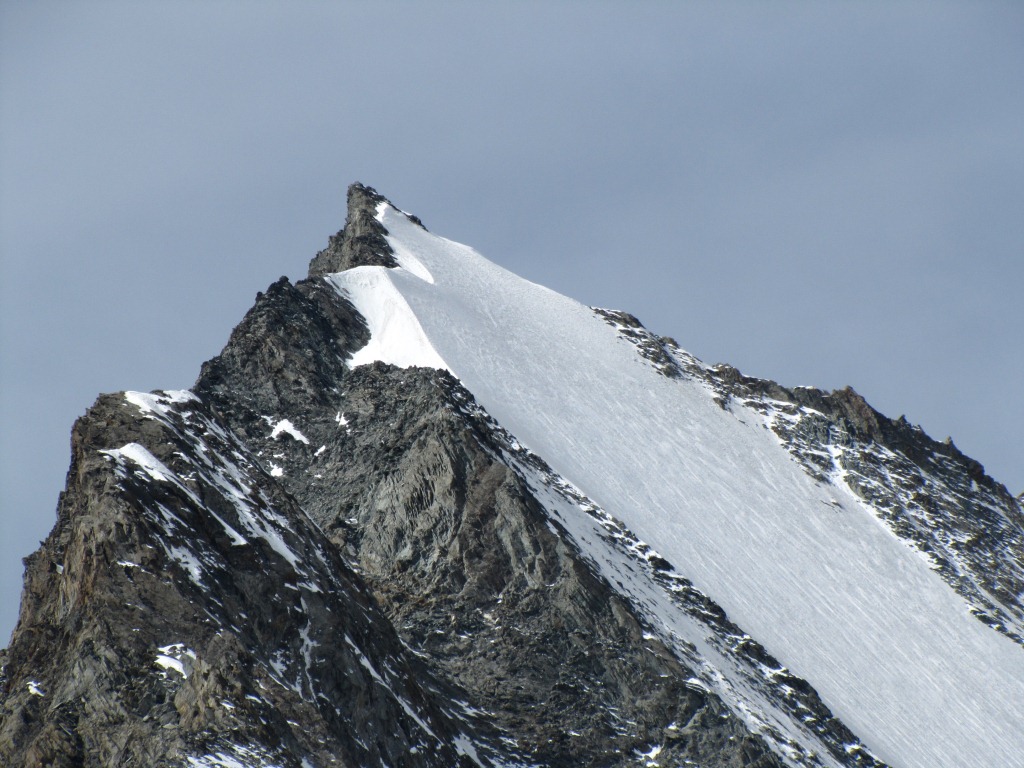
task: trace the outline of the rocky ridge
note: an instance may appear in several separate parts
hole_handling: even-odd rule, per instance
[[[27,559],[26,586],[20,621],[9,650],[0,740],[0,757],[6,765],[220,765],[230,758],[254,765],[448,765],[469,764],[469,748],[487,755],[489,726],[455,705],[460,695],[434,678],[398,638],[365,585],[295,502],[199,400],[189,393],[104,395],[76,425],[68,489],[62,497],[57,526],[39,551]]]
[[[820,483],[841,485],[849,489],[897,536],[920,553],[968,603],[977,619],[1020,644],[1024,644],[1024,503],[988,475],[980,463],[963,454],[950,440],[938,442],[901,416],[893,421],[877,411],[850,387],[829,393],[810,387],[786,388],[772,381],[748,377],[729,365],[708,366],[683,350],[673,339],[652,335],[635,317],[622,312],[594,309],[657,370],[668,377],[688,376],[706,385],[724,410],[735,402],[755,410],[806,471]]]

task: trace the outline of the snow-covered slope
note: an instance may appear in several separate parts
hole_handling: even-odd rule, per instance
[[[365,316],[372,338],[349,364],[375,361],[448,368],[495,420],[592,504],[621,521],[631,534],[648,543],[794,674],[809,681],[836,715],[880,758],[893,766],[1024,766],[1024,720],[1017,709],[1024,700],[1024,648],[972,616],[966,603],[915,549],[893,534],[875,511],[845,486],[815,480],[790,454],[770,425],[778,418],[733,401],[723,408],[714,391],[696,377],[666,377],[595,310],[509,273],[462,245],[435,236],[384,202],[377,210],[400,268],[361,266],[325,278]],[[551,501],[553,516],[586,515],[585,509]],[[666,614],[660,623],[669,628],[676,620]]]

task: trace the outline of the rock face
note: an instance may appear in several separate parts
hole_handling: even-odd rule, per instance
[[[293,284],[283,277],[260,295],[219,356],[206,362],[191,392],[104,395],[74,427],[71,466],[54,531],[27,563],[19,625],[0,661],[0,764],[34,766],[526,766],[700,765],[706,768],[882,764],[822,702],[811,685],[790,673],[667,562],[521,446],[446,371],[373,364],[350,369],[345,362],[371,338],[365,319],[321,277],[356,266],[398,266],[374,210],[385,200],[369,187],[352,186],[346,227],[311,262],[309,279]],[[665,376],[699,378],[726,409],[736,399],[775,417],[773,430],[808,472],[824,480],[840,477],[877,508],[896,533],[934,557],[943,574],[993,627],[1021,643],[1021,505],[950,444],[936,443],[904,422],[887,420],[851,391],[791,390],[699,362],[625,313],[597,310]],[[621,579],[648,584],[692,621],[707,642],[667,644],[602,562],[614,560]],[[555,513],[558,503],[584,510],[597,543],[584,551],[583,534]],[[720,696],[701,681],[724,663],[743,684]],[[968,495],[970,515],[955,501]]]
[[[185,393],[104,395],[74,428],[72,468],[54,532],[28,561],[22,615],[9,654],[2,738],[5,765],[171,765],[216,754],[295,765],[303,759],[318,765],[454,765],[466,762],[459,740],[477,739],[486,754],[470,713],[451,710],[460,695],[441,684],[402,644],[365,585],[313,523],[201,402]]]
[[[348,214],[345,227],[329,239],[328,247],[316,255],[310,263],[309,274],[310,278],[346,270],[356,266],[373,266],[396,267],[397,263],[385,238],[387,232],[374,218],[376,206],[387,201],[372,189],[357,183],[350,187],[348,193]]]

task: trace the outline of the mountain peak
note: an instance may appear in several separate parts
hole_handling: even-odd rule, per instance
[[[329,239],[327,248],[319,252],[310,262],[309,277],[315,277],[346,270],[358,266],[382,266],[391,268],[399,265],[385,238],[389,233],[378,218],[381,205],[395,206],[373,188],[356,181],[349,186],[347,193],[347,215],[344,227]],[[422,223],[417,217],[406,214],[409,219],[422,227]]]
[[[709,768],[887,768],[1004,768],[1024,755],[1024,598],[1024,508],[981,465],[902,419],[891,421],[852,390],[791,389],[700,361],[626,312],[592,308],[516,276],[463,245],[432,234],[370,187],[351,185],[345,226],[311,262],[309,280],[277,280],[262,294],[190,391],[104,395],[74,427],[71,465],[53,533],[28,559],[20,623],[0,661],[0,765],[374,766],[492,768],[701,764]]]

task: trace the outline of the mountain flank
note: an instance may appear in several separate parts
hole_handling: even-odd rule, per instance
[[[708,521],[679,535],[683,510],[665,511],[663,538],[639,535],[647,518],[574,470],[582,457],[613,454],[624,433],[610,428],[601,444],[579,442],[576,454],[537,451],[536,424],[559,429],[536,404],[537,421],[526,421],[454,353],[430,350],[446,367],[389,363],[396,316],[424,335],[400,344],[441,344],[422,309],[424,284],[445,286],[444,259],[463,258],[464,248],[435,237],[368,186],[350,187],[346,222],[296,284],[283,277],[267,287],[189,391],[103,394],[73,428],[71,465],[52,534],[27,560],[19,624],[0,660],[0,764],[14,766],[636,766],[770,767],[961,765],[965,753],[988,765],[1024,746],[1020,720],[992,718],[970,744],[957,735],[925,754],[879,727],[854,696],[839,695],[801,651],[805,631],[834,622],[828,599],[808,606],[806,592],[793,592],[794,630],[761,638],[743,623],[758,620],[759,595],[739,598],[686,553],[679,536],[717,547],[706,476],[651,475],[707,503]],[[828,393],[751,378],[728,366],[707,366],[623,311],[572,308],[609,359],[624,360],[623,401],[681,389],[693,410],[674,412],[679,424],[711,425],[700,446],[691,440],[694,462],[722,443],[721,467],[748,453],[776,470],[779,496],[758,501],[786,516],[795,537],[805,524],[820,532],[868,518],[875,568],[922,573],[925,601],[958,606],[970,623],[950,638],[995,647],[1007,671],[989,690],[991,708],[1024,687],[1024,517],[1020,501],[950,442],[936,442],[908,422],[879,414],[851,389]],[[753,475],[723,469],[720,480],[741,493]],[[747,532],[767,523],[743,507],[730,512]],[[456,319],[469,301],[438,299],[439,312]],[[600,376],[604,357],[561,376]],[[649,428],[652,466],[659,457],[660,421]],[[378,359],[352,364],[374,341],[383,351]],[[760,568],[719,558],[715,568]],[[661,499],[648,476],[634,482]],[[516,333],[507,313],[497,333]],[[524,303],[524,326],[539,316]],[[558,408],[575,413],[579,402],[567,399]],[[835,650],[836,669],[853,663]],[[931,642],[912,626],[905,637]]]

